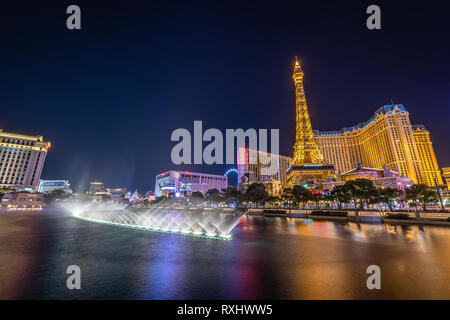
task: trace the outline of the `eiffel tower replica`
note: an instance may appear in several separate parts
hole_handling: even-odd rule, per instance
[[[303,78],[304,74],[297,56],[295,60],[293,78],[295,86],[296,102],[296,138],[294,146],[294,155],[292,165],[287,171],[287,181],[288,187],[292,187],[296,185],[302,185],[308,188],[315,188],[320,187],[322,183],[332,179],[336,179],[334,165],[324,163],[324,158],[318,146],[315,141],[308,112],[303,84]]]

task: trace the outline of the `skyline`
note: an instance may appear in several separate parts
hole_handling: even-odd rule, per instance
[[[450,150],[449,146],[450,94],[450,3],[371,0],[282,1],[122,0],[110,1],[61,1],[9,2],[0,11],[2,45],[0,55],[0,255],[0,300],[64,300],[140,301],[167,318],[282,317],[299,311],[309,301],[338,301],[435,300],[450,299]],[[400,305],[401,312],[416,309]],[[346,302],[345,315],[353,313]]]
[[[71,33],[64,28],[64,3],[59,7],[32,4],[30,10],[5,17],[4,48],[0,56],[7,64],[0,78],[0,100],[3,106],[0,128],[7,131],[43,136],[52,143],[42,175],[42,179],[68,179],[77,192],[81,182],[100,180],[107,185],[143,189],[153,189],[156,174],[173,169],[222,174],[231,166],[174,166],[170,160],[170,133],[177,128],[191,128],[194,120],[202,120],[208,128],[280,128],[280,154],[291,156],[295,133],[295,97],[290,75],[294,56],[299,55],[305,70],[305,89],[313,129],[322,131],[337,130],[369,119],[378,108],[391,102],[403,104],[410,113],[412,123],[425,125],[430,132],[440,168],[450,166],[450,153],[446,148],[450,97],[448,74],[450,63],[446,57],[449,45],[445,43],[444,8],[419,8],[433,12],[434,19],[413,5],[410,14],[389,14],[403,10],[384,4],[382,30],[372,32],[364,28],[364,4],[352,7],[336,4],[302,5],[300,13],[288,6],[275,9],[278,14],[268,29],[263,20],[270,16],[269,7],[245,8],[237,12],[213,4],[197,12],[193,7],[179,8],[176,21],[164,19],[172,15],[170,6],[156,8],[149,4],[126,7],[124,3],[100,7],[80,1],[83,18],[83,30]],[[402,33],[414,27],[414,22],[422,13],[426,17],[418,32]],[[35,21],[36,29],[21,27],[21,19]],[[7,4],[7,12],[20,11],[20,5]],[[157,10],[157,17],[148,24],[144,17]],[[32,15],[36,8],[41,9],[39,17]],[[214,19],[219,11],[227,18]],[[294,21],[290,20],[294,14],[300,17]],[[385,49],[395,43],[394,49]]]

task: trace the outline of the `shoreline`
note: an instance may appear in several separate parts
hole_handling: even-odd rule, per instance
[[[313,215],[305,213],[265,213],[262,211],[250,211],[246,214],[249,216],[258,216],[266,218],[279,217],[284,218],[305,219],[309,219],[321,221],[333,221],[352,222],[372,224],[374,223],[383,224],[395,224],[418,225],[433,225],[450,227],[450,221],[442,220],[435,218],[425,218],[417,219],[413,218],[407,219],[391,219],[383,217],[379,215],[371,215],[349,216],[345,217],[341,216],[331,216]]]

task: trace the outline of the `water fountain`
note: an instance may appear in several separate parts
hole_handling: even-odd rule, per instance
[[[220,208],[174,207],[167,203],[161,203],[151,208],[126,208],[122,206],[115,206],[106,204],[84,203],[72,203],[64,206],[72,213],[74,218],[87,221],[117,226],[153,231],[208,238],[219,239],[231,239],[231,231],[240,221],[245,213],[227,212]]]

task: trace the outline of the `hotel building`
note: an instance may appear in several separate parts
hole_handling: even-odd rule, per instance
[[[0,128],[0,187],[16,188],[17,189],[31,188],[35,191],[39,184],[41,174],[46,156],[51,144],[44,140],[42,136],[32,136],[14,133],[3,132]]]
[[[154,196],[158,197],[165,195],[173,194],[176,196],[181,196],[185,191],[189,194],[196,191],[204,193],[211,189],[216,189],[220,191],[228,187],[228,180],[227,176],[208,174],[185,171],[167,171],[156,176]]]
[[[394,105],[386,105],[378,109],[372,118],[367,121],[352,127],[346,127],[339,131],[314,131],[316,141],[327,163],[333,163],[339,175],[357,167],[359,161],[365,167],[382,168],[384,163],[391,170],[398,169],[401,174],[409,178],[415,183],[423,183],[433,187],[435,177],[438,184],[443,184],[428,130],[423,125],[411,125],[408,112],[401,103]]]
[[[426,181],[425,183],[430,186],[435,186],[435,182],[439,185],[443,184],[442,178],[435,155],[431,140],[429,131],[422,125],[412,125],[414,139],[417,146],[418,152],[422,163],[423,175]]]

